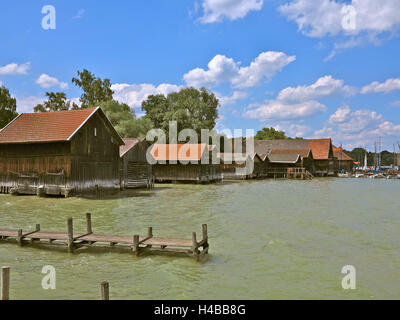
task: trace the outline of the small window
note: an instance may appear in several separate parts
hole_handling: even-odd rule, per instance
[[[97,128],[94,128],[94,136],[97,136]]]

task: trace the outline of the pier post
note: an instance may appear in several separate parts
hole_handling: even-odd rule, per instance
[[[202,227],[203,240],[207,240],[208,239],[207,224],[203,224]]]
[[[149,238],[153,237],[152,228],[153,227],[148,227],[148,233],[147,237]]]
[[[22,246],[22,229],[20,229],[18,230],[18,234],[17,241],[19,246]]]
[[[133,240],[133,250],[136,256],[140,255],[139,254],[139,235],[134,235]]]
[[[109,300],[109,283],[107,281],[103,281],[102,283],[101,281],[101,300]]]
[[[91,213],[86,213],[86,219],[87,231],[88,235],[89,233],[93,233],[92,230],[91,215]]]
[[[5,266],[1,268],[1,298],[0,300],[9,300],[10,281],[10,267],[6,266]]]
[[[68,242],[68,252],[71,253],[72,253],[74,248],[73,247],[73,218],[71,217],[70,216],[67,220],[67,224]]]
[[[196,261],[199,261],[199,254],[198,245],[196,237],[196,232],[193,232],[192,235],[192,246],[193,256]]]

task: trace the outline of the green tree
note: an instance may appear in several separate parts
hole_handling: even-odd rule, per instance
[[[49,99],[42,104],[39,104],[34,107],[34,112],[46,112],[61,111],[73,109],[78,109],[79,107],[78,105],[66,99],[66,94],[62,92],[46,92],[46,95]]]
[[[98,103],[99,105],[105,113],[119,134],[123,137],[146,137],[147,131],[152,128],[152,124],[150,120],[146,117],[142,117],[137,119],[134,111],[126,104],[113,100],[109,100]]]
[[[11,97],[11,96],[8,89],[4,86],[4,85],[0,87],[0,128],[3,128],[5,126],[18,115],[17,111],[16,110],[16,99]]]
[[[215,126],[218,113],[219,102],[213,93],[204,88],[198,90],[192,87],[179,90],[181,91],[170,93],[166,98],[163,94],[149,96],[147,100],[142,102],[142,108],[146,113],[146,117],[151,120],[155,128],[161,128],[168,136],[169,121],[177,121],[178,131],[188,128],[195,130],[200,135],[202,129],[212,130]]]
[[[114,92],[111,89],[111,83],[109,79],[96,78],[94,74],[85,69],[82,71],[78,71],[78,78],[73,77],[72,82],[73,83],[84,91],[80,98],[81,104],[82,102],[81,108],[85,108],[97,106],[100,102],[112,100]]]
[[[284,131],[279,131],[272,127],[268,128],[264,128],[261,130],[257,131],[257,133],[255,137],[256,140],[266,140],[285,139],[289,139],[289,137],[287,137]]]

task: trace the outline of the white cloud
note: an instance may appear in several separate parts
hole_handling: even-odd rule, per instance
[[[37,84],[44,88],[47,88],[59,86],[62,89],[67,89],[68,87],[68,83],[59,81],[57,78],[49,76],[50,75],[45,74],[41,74],[37,80],[36,81]]]
[[[328,0],[291,0],[277,9],[291,21],[296,23],[300,32],[307,36],[317,38],[322,38],[326,36],[338,36],[351,37],[346,41],[340,41],[334,44],[334,48],[331,53],[325,60],[330,60],[338,51],[357,46],[369,42],[376,44],[380,43],[379,35],[392,34],[397,31],[400,25],[400,1],[396,0],[354,0],[350,1]],[[352,11],[348,11],[350,7]]]
[[[38,104],[40,104],[44,102],[45,100],[45,98],[36,96],[27,96],[29,97],[20,98],[16,97],[17,101],[17,109],[18,113],[29,113],[33,112],[34,107]]]
[[[268,103],[250,106],[250,109],[245,112],[244,116],[262,121],[279,120],[277,121],[298,120],[312,117],[314,116],[323,113],[327,110],[326,106],[316,101],[307,101],[299,103],[287,103],[283,101],[277,100],[271,100],[266,102]]]
[[[335,0],[293,0],[279,7],[278,10],[290,20],[296,22],[300,31],[307,36],[320,38],[329,35],[334,36],[343,33],[347,35],[357,35],[363,32],[369,32],[377,34],[387,31],[392,31],[398,27],[400,23],[400,17],[398,13],[400,10],[400,2],[397,0],[355,0],[346,3]],[[342,21],[346,18],[346,13],[342,12],[343,7],[350,5],[355,9],[355,20],[354,28],[350,29],[343,28]]]
[[[342,123],[348,120],[350,116],[351,112],[350,108],[347,106],[343,106],[339,108],[330,116],[329,121],[331,123]]]
[[[231,105],[236,103],[237,101],[238,100],[243,99],[247,97],[247,93],[242,91],[234,91],[232,95],[230,96],[223,96],[219,94],[216,94],[216,95],[219,100],[221,106]]]
[[[361,92],[362,94],[373,93],[383,93],[381,92],[388,93],[396,90],[400,90],[400,79],[391,78],[393,79],[387,79],[384,83],[380,83],[376,81],[362,88]]]
[[[335,79],[331,76],[325,76],[318,79],[314,84],[307,86],[289,87],[284,89],[279,92],[278,97],[279,100],[288,101],[304,101],[316,99],[330,96],[336,94],[353,95],[356,91],[356,89],[349,86],[344,85],[344,81]]]
[[[375,111],[362,109],[351,111],[349,107],[345,106],[337,109],[335,113],[331,115],[329,121],[325,124],[323,128],[315,132],[315,137],[325,137],[330,136],[338,143],[343,143],[348,148],[352,148],[362,146],[370,146],[381,136],[383,140],[396,139],[400,133],[400,125],[389,121],[386,121],[383,116]]]
[[[27,74],[27,72],[30,68],[30,62],[28,62],[23,64],[11,63],[4,66],[0,66],[0,75],[20,75]]]
[[[325,76],[320,78],[313,84],[307,86],[289,87],[281,90],[276,99],[270,100],[263,104],[259,104],[245,112],[245,116],[263,121],[274,120],[280,120],[282,121],[309,118],[325,112],[327,108],[326,106],[316,101],[316,99],[323,98],[338,94],[347,95],[345,96],[354,94],[357,90],[352,87],[344,85],[344,81],[335,79],[331,76]]]
[[[114,99],[122,103],[126,103],[131,107],[140,107],[143,100],[146,100],[149,95],[153,95],[162,94],[166,95],[172,92],[180,90],[182,86],[171,84],[161,84],[157,87],[152,84],[114,84],[110,87],[114,92]]]
[[[4,84],[1,80],[0,83],[0,87],[4,85]]]
[[[199,19],[203,23],[213,23],[221,21],[225,18],[232,20],[236,20],[244,17],[251,11],[258,11],[262,9],[263,4],[263,0],[204,0],[202,5],[204,12],[204,16]]]
[[[208,70],[197,68],[194,69],[185,74],[183,78],[189,86],[200,87],[214,87],[222,83],[230,82],[234,87],[243,88],[256,86],[260,81],[264,79],[268,80],[287,65],[295,60],[296,56],[289,56],[282,52],[267,51],[262,53],[251,62],[249,66],[240,68],[239,63],[235,62],[232,58],[228,58],[223,55],[216,55],[208,64]]]

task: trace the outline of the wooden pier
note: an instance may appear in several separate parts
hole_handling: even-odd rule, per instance
[[[21,246],[33,243],[38,243],[50,245],[57,245],[66,246],[70,253],[81,247],[125,248],[130,250],[137,256],[144,252],[169,253],[184,254],[194,258],[197,262],[207,254],[209,246],[208,242],[207,225],[202,224],[202,239],[198,242],[196,232],[192,232],[192,239],[181,239],[154,237],[152,227],[148,228],[146,236],[132,235],[134,236],[106,235],[94,234],[92,230],[91,213],[86,213],[86,233],[74,233],[73,226],[73,218],[67,218],[67,232],[49,232],[41,231],[41,226],[37,224],[35,230],[24,230],[20,229],[14,230],[0,229],[0,241],[15,241]]]

